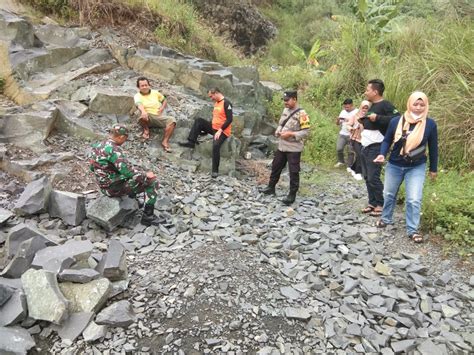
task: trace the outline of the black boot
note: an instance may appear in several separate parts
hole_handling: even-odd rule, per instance
[[[275,186],[268,185],[268,186],[260,190],[260,192],[266,195],[275,195],[276,191],[275,193]]]
[[[292,192],[290,192],[287,196],[287,197],[282,200],[282,203],[286,205],[290,205],[295,202],[296,197],[296,193]]]
[[[193,148],[195,147],[195,143],[191,141],[187,140],[189,141],[183,142],[179,142],[178,145],[181,145],[179,146],[189,148]]]
[[[166,222],[164,218],[154,215],[154,206],[152,205],[145,205],[144,210],[141,221],[141,224],[148,226],[152,225],[157,226]]]

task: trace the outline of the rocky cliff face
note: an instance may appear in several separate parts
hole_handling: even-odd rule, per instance
[[[193,0],[193,3],[209,22],[215,24],[221,33],[226,33],[243,51],[247,55],[256,53],[261,48],[267,44],[277,33],[276,27],[269,21],[262,16],[256,8],[246,1],[241,1],[229,0],[219,1],[218,4],[204,0]]]

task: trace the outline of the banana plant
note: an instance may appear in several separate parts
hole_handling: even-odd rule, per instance
[[[306,55],[305,50],[295,44],[291,43],[291,52],[294,57],[296,57],[299,61],[304,62],[310,67],[317,67],[320,65],[318,60],[327,54],[327,51],[321,49],[321,44],[318,38],[313,44],[311,49],[308,55]]]
[[[358,0],[354,11],[359,21],[367,25],[371,31],[371,32],[376,33],[390,32],[389,23],[393,19],[399,14],[399,10],[404,0]]]

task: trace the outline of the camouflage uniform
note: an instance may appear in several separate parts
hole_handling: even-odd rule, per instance
[[[138,171],[131,166],[124,155],[122,150],[113,140],[109,139],[92,145],[92,151],[89,157],[90,166],[90,170],[94,173],[101,192],[110,197],[116,197],[128,195],[135,195],[142,192],[146,192],[147,198],[146,205],[154,205],[156,201],[158,184],[156,177],[151,179],[147,178],[145,173]]]

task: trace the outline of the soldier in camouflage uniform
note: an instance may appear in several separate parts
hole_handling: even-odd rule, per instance
[[[158,184],[157,178],[153,172],[149,171],[145,173],[136,170],[127,160],[120,146],[128,139],[128,129],[122,125],[117,125],[112,128],[108,139],[92,145],[92,150],[89,158],[90,170],[94,173],[101,192],[110,197],[131,196],[136,197],[137,194],[145,192],[147,198],[145,202],[143,217],[141,222],[145,225],[157,225],[164,221],[157,218],[154,214],[154,205],[156,201]]]
[[[275,195],[275,187],[280,177],[282,171],[288,161],[288,165],[290,180],[290,186],[289,193],[286,198],[281,201],[288,206],[295,201],[296,195],[299,188],[299,178],[301,154],[304,146],[304,138],[308,136],[310,125],[308,114],[302,109],[298,107],[296,91],[286,91],[283,97],[285,108],[282,114],[276,131],[275,136],[279,138],[278,147],[272,163],[272,169],[269,181],[268,186],[260,192]]]

